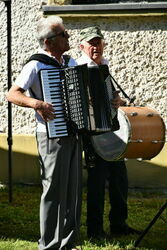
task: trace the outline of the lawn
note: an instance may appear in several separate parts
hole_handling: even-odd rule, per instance
[[[8,190],[4,186],[0,188],[0,250],[33,250],[37,249],[37,241],[39,237],[39,205],[41,190],[41,186],[32,186],[18,185],[13,187],[13,200],[12,204],[9,204],[8,199]],[[140,230],[145,229],[155,215],[166,201],[166,195],[164,191],[136,190],[130,190],[128,202],[129,212],[128,224]],[[82,245],[81,250],[109,250],[134,249],[134,243],[138,238],[140,236],[134,235],[116,237],[112,236],[111,240],[97,241],[91,242],[86,235],[86,192],[83,193],[83,203],[80,238],[78,245]],[[164,211],[142,240],[136,249],[151,250],[149,249],[160,250],[167,250],[167,208]],[[109,225],[108,218],[109,204],[107,194],[106,196],[104,220],[104,226],[106,231],[108,231]]]

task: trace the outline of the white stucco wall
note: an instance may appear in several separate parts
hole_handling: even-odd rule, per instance
[[[71,47],[70,53],[75,59],[81,54],[78,47],[79,41],[79,32],[81,28],[92,25],[99,25],[104,35],[107,44],[104,55],[110,60],[110,69],[113,76],[127,93],[129,95],[136,97],[136,104],[149,106],[158,111],[167,125],[167,76],[166,72],[167,66],[167,16],[146,16],[144,17],[119,17],[93,18],[87,17],[83,18],[64,18],[64,22],[71,35],[70,41]],[[36,23],[38,19],[42,14],[40,7],[41,1],[37,0],[22,0],[24,1],[15,0],[12,4],[12,72],[13,70],[12,78],[13,82],[21,69],[27,58],[37,50],[38,46],[35,36]],[[0,18],[1,28],[0,51],[0,107],[1,111],[0,120],[0,130],[7,133],[7,102],[5,99],[5,94],[7,91],[7,85],[6,54],[7,50],[6,43],[6,13],[4,3],[0,1]],[[19,134],[21,133],[34,134],[35,130],[34,112],[30,109],[18,107],[13,104],[13,132]]]

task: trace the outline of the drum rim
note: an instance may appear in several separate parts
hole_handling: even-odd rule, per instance
[[[125,112],[119,108],[118,111],[121,115],[123,117],[124,121],[127,125],[126,128],[127,126],[127,136],[125,144],[126,145],[120,154],[119,154],[114,158],[110,159],[112,160],[107,160],[110,161],[115,161],[120,159],[125,152],[128,144],[131,137],[131,129],[132,127],[128,118],[126,114],[126,112]],[[94,148],[96,153],[103,159],[107,161],[106,158],[104,158],[104,154],[103,154],[99,151],[97,150],[96,143],[96,137],[102,136],[102,134],[100,135],[92,135],[91,138],[92,144]],[[106,133],[109,134],[107,133],[112,133],[114,134],[118,131],[119,131],[118,129],[117,131],[112,131]],[[106,134],[105,132],[104,134]]]

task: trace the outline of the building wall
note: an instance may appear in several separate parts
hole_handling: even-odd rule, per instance
[[[167,52],[166,48],[167,40],[167,15],[151,16],[153,15],[138,16],[134,15],[130,16],[126,15],[122,16],[118,15],[112,16],[108,15],[104,16],[95,16],[75,17],[67,15],[63,17],[65,25],[71,35],[70,40],[71,50],[67,53],[76,58],[80,57],[79,44],[79,30],[88,26],[97,25],[101,28],[105,38],[106,46],[104,56],[109,59],[109,65],[111,73],[127,94],[131,97],[135,97],[137,106],[148,106],[157,110],[162,117],[167,126],[167,77],[166,73],[167,63]],[[41,8],[41,2],[45,3],[48,1],[32,0],[16,0],[12,2],[12,83],[14,82],[22,67],[31,54],[36,52],[38,48],[35,33],[37,20],[43,15]],[[7,103],[5,96],[7,89],[7,61],[6,56],[7,52],[6,21],[6,9],[4,3],[0,1],[0,18],[1,28],[0,51],[0,107],[1,111],[0,116],[0,131],[5,134],[8,132],[8,120]],[[13,134],[35,135],[35,128],[36,124],[34,118],[34,111],[26,108],[18,107],[12,104],[13,112]]]
[[[71,35],[70,39],[71,49],[68,53],[76,58],[80,55],[79,46],[79,31],[83,28],[92,25],[97,25],[101,28],[105,38],[106,46],[104,54],[109,60],[110,70],[112,74],[128,95],[136,97],[136,104],[152,107],[158,111],[167,124],[167,91],[166,82],[167,52],[166,48],[167,34],[167,30],[166,26],[167,16],[124,16],[92,17],[91,16],[78,18],[65,17],[64,22]],[[12,82],[14,82],[22,67],[31,54],[37,51],[38,45],[35,35],[36,25],[37,21],[42,14],[40,9],[41,1],[37,0],[21,1],[12,1]],[[1,79],[0,86],[0,105],[1,109],[0,130],[7,133],[7,102],[5,99],[5,94],[7,90],[6,67],[6,14],[4,4],[2,1],[0,4],[0,17],[2,28],[2,37],[0,41],[1,60],[0,61],[0,75]],[[17,107],[13,105],[13,129],[14,133],[34,134],[35,128],[34,111],[23,108]]]

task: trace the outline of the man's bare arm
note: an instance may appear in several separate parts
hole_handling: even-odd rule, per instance
[[[13,85],[10,89],[6,96],[8,101],[13,103],[19,106],[33,108],[31,109],[35,109],[45,122],[46,121],[51,120],[55,118],[55,114],[54,113],[55,111],[52,105],[43,101],[35,99],[36,98],[29,97],[24,94],[25,90],[16,85]]]

